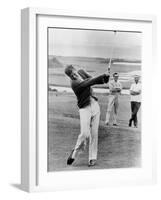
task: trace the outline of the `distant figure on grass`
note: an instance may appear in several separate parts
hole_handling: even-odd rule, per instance
[[[93,166],[96,164],[97,156],[98,135],[98,131],[100,116],[100,108],[96,97],[92,95],[92,90],[91,86],[95,85],[96,84],[103,84],[108,82],[109,80],[109,74],[104,74],[94,78],[82,69],[78,70],[75,69],[72,65],[68,65],[65,69],[65,74],[70,78],[71,82],[71,87],[75,94],[77,98],[77,104],[79,108],[80,120],[80,133],[77,140],[76,144],[69,157],[67,160],[67,164],[70,165],[73,163],[76,158],[78,152],[85,149],[87,143],[87,139],[89,139],[89,161],[88,166]]]
[[[131,86],[130,90],[131,100],[131,117],[129,121],[129,127],[131,127],[132,123],[133,122],[134,122],[134,126],[136,129],[138,125],[137,114],[137,113],[140,107],[141,103],[141,83],[139,82],[140,78],[140,76],[139,75],[135,75],[134,78],[134,82]]]
[[[119,105],[119,95],[121,94],[122,86],[120,82],[118,80],[119,76],[118,73],[114,73],[113,75],[113,79],[115,80],[109,82],[109,87],[110,93],[108,99],[107,113],[106,114],[105,124],[108,126],[109,124],[110,117],[113,112],[113,125],[116,126],[117,126],[117,117]]]

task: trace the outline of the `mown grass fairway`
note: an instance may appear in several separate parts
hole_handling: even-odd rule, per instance
[[[105,115],[107,107],[108,96],[105,94],[97,94],[96,96],[98,97],[101,110],[101,117],[99,129],[98,150],[98,160],[96,166],[89,168],[88,165],[88,149],[79,155],[78,159],[74,162],[72,166],[67,166],[66,161],[72,149],[75,145],[80,129],[78,109],[76,103],[76,98],[73,93],[57,92],[49,92],[48,95],[48,161],[48,171],[82,170],[87,169],[103,169],[120,168],[141,167],[141,134],[140,123],[139,128],[128,128],[128,122],[130,115],[130,98],[128,95],[124,95],[120,96],[120,104],[118,118],[119,127],[107,127],[104,125]],[[140,121],[140,110],[138,116]]]

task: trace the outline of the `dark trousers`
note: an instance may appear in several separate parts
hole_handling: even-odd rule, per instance
[[[134,126],[137,126],[137,113],[140,107],[141,103],[140,102],[136,102],[132,101],[131,104],[131,118],[129,122],[130,127],[132,123],[132,120],[134,122]]]

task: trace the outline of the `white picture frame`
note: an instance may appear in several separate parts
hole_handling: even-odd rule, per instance
[[[145,31],[146,42],[148,40],[150,46],[143,46],[145,55],[143,61],[147,68],[143,68],[143,87],[144,91],[143,101],[145,102],[143,105],[143,110],[148,110],[150,114],[152,110],[152,104],[150,100],[146,98],[149,90],[152,90],[152,84],[147,89],[147,84],[152,74],[150,67],[153,63],[153,70],[155,70],[156,52],[156,20],[155,16],[149,15],[114,14],[99,12],[93,13],[82,11],[71,11],[57,10],[38,8],[24,8],[21,13],[21,188],[26,191],[30,192],[37,191],[50,191],[68,189],[72,189],[104,187],[116,185],[123,185],[151,184],[156,182],[156,156],[155,133],[152,133],[152,125],[154,125],[154,120],[152,116],[147,117],[147,111],[143,112],[143,132],[148,132],[144,135],[143,142],[143,157],[145,158],[141,169],[128,170],[130,169],[122,170],[117,169],[113,170],[105,170],[69,172],[56,172],[53,174],[48,174],[44,162],[47,145],[44,141],[44,139],[38,131],[45,129],[46,126],[37,121],[43,121],[46,115],[41,120],[38,115],[43,112],[45,108],[41,109],[42,105],[46,103],[45,97],[39,100],[46,91],[45,87],[46,77],[43,78],[46,69],[41,63],[41,71],[38,60],[39,50],[40,47],[38,44],[39,39],[37,35],[40,30],[43,35],[43,28],[49,27],[53,18],[58,19],[57,23],[62,23],[60,27],[65,25],[70,28],[71,24],[64,23],[61,19],[59,22],[59,18],[67,20],[72,19],[78,23],[80,27],[83,26],[81,20],[88,20],[88,23],[92,22],[90,26],[97,29],[97,26],[103,27],[107,21],[111,21],[111,27],[116,28],[112,24],[115,22],[119,22],[119,26],[126,21],[126,29],[129,30],[133,29]],[[147,129],[146,123],[150,124]],[[101,23],[97,25],[96,21]],[[41,145],[43,141],[45,145]],[[46,62],[44,59],[42,63]],[[42,80],[40,84],[40,79]]]

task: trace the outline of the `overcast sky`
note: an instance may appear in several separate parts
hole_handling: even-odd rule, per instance
[[[72,56],[98,57],[102,57],[105,58],[109,57],[118,58],[137,59],[141,59],[141,38],[142,34],[141,33],[137,33],[117,32],[115,35],[113,31],[94,31],[90,30],[62,29],[49,28],[48,43],[49,41],[49,55]]]

